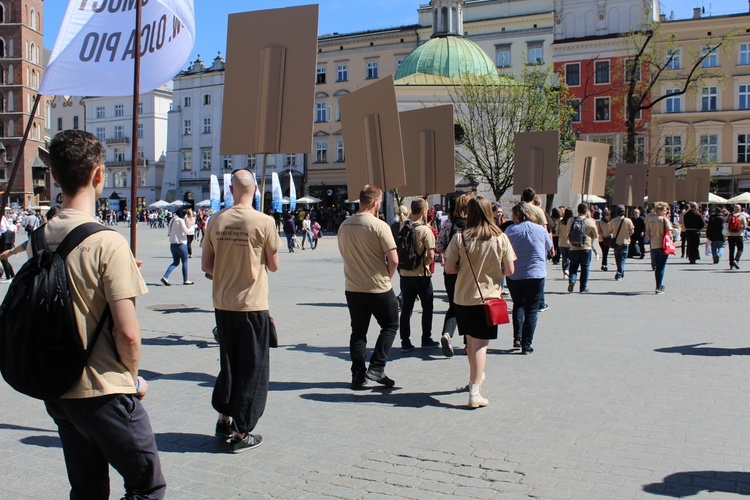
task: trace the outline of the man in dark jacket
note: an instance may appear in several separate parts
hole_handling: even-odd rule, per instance
[[[688,210],[684,215],[684,229],[686,234],[687,254],[690,264],[695,264],[700,258],[700,231],[705,227],[705,222],[699,211],[697,203],[691,202]]]
[[[634,226],[634,231],[630,241],[628,254],[628,258],[636,258],[644,259],[645,255],[645,248],[644,239],[646,226],[644,217],[642,215],[642,210],[639,208],[635,208],[631,220]]]

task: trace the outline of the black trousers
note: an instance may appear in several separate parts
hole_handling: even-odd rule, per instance
[[[266,405],[269,383],[269,355],[270,317],[268,311],[247,312],[237,311],[226,311],[216,309],[215,313],[220,345],[220,371],[216,381],[212,397],[212,404],[215,410],[234,419],[238,432],[247,433],[252,431],[263,414]]]
[[[109,464],[124,478],[125,498],[160,499],[164,497],[166,485],[162,472],[155,439],[147,413],[135,395],[112,395],[97,398],[77,399],[61,399],[45,401],[46,410],[56,423],[62,443],[68,477],[71,485],[70,499],[108,499],[110,495]]]
[[[455,311],[454,296],[456,283],[458,274],[450,274],[444,273],[444,284],[449,304],[449,306],[445,314],[442,332],[444,334],[448,334],[452,338],[457,327],[457,322],[455,316]]]
[[[743,236],[729,236],[727,238],[729,245],[729,256],[730,264],[734,263],[739,261],[743,252],[744,248]]]
[[[364,376],[366,369],[367,334],[371,317],[374,316],[381,329],[370,360],[370,369],[377,373],[383,373],[399,324],[398,302],[394,292],[391,290],[384,293],[375,293],[345,292],[346,298],[351,320],[350,353],[352,362],[351,369],[353,376],[358,377]]]
[[[687,257],[691,263],[700,260],[700,232],[696,230],[689,230],[685,232],[686,237],[685,237],[687,248]]]
[[[400,282],[402,297],[402,304],[400,320],[400,336],[402,343],[406,343],[410,342],[411,327],[410,322],[416,298],[419,297],[422,307],[422,313],[421,324],[422,332],[421,337],[422,341],[430,340],[431,336],[434,305],[434,294],[431,276],[409,277],[411,276],[400,276]]]

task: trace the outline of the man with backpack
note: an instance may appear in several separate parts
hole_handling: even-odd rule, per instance
[[[572,293],[575,287],[577,280],[579,266],[581,272],[579,293],[588,293],[589,290],[587,286],[592,248],[592,243],[598,239],[598,235],[595,222],[588,215],[588,205],[585,203],[580,203],[577,208],[577,216],[569,220],[567,225],[568,229],[568,238],[570,245],[570,263],[568,292]]]
[[[434,259],[435,251],[435,235],[426,224],[427,204],[425,200],[420,198],[413,201],[411,205],[411,213],[401,226],[397,242],[399,257],[399,264],[400,286],[403,300],[400,321],[401,352],[408,352],[414,350],[414,346],[410,340],[410,321],[416,299],[418,296],[422,306],[422,327],[421,348],[436,348],[440,343],[431,339],[434,296],[431,277],[430,265]]]
[[[71,488],[71,498],[106,498],[110,496],[109,465],[123,475],[126,498],[163,498],[166,488],[154,435],[146,411],[140,402],[148,390],[148,384],[138,374],[141,353],[140,328],[135,307],[135,297],[147,293],[147,288],[126,240],[115,231],[105,230],[89,235],[71,251],[65,260],[75,325],[89,355],[79,379],[59,398],[45,400],[46,409],[58,427]],[[68,130],[56,134],[49,147],[52,174],[64,194],[63,210],[42,229],[49,251],[57,249],[68,234],[83,224],[96,222],[93,211],[104,187],[105,173],[104,167],[105,151],[100,141],[90,133],[79,130]],[[108,321],[100,322],[108,307],[112,315]]]
[[[727,217],[727,229],[729,248],[729,263],[730,269],[740,269],[738,263],[743,252],[744,248],[743,236],[747,226],[747,220],[745,216],[742,212],[742,207],[738,204],[733,205],[733,212]]]

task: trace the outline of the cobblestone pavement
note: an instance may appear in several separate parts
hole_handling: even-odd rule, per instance
[[[444,358],[438,349],[400,354],[398,339],[386,371],[397,387],[351,392],[348,353],[349,320],[344,298],[342,267],[333,235],[322,238],[319,250],[281,254],[281,269],[271,277],[271,305],[282,345],[271,353],[271,388],[266,412],[256,430],[264,436],[264,446],[240,455],[228,454],[227,445],[212,437],[216,417],[209,400],[218,365],[218,348],[210,334],[214,323],[209,284],[200,271],[200,247],[190,263],[194,287],[162,287],[158,280],[170,261],[165,231],[140,227],[139,254],[150,293],[138,301],[143,337],[142,374],[151,382],[146,404],[155,430],[171,498],[437,498],[441,497],[579,499],[641,498],[656,496],[721,498],[750,493],[750,397],[748,393],[750,351],[743,299],[750,294],[747,270],[730,272],[726,261],[713,266],[705,256],[696,266],[672,256],[666,273],[667,294],[656,296],[648,260],[629,260],[625,280],[615,283],[613,263],[605,274],[594,260],[589,295],[568,294],[559,267],[550,266],[546,297],[551,309],[540,315],[532,356],[522,356],[512,349],[510,327],[501,327],[500,339],[491,342],[483,394],[492,402],[486,409],[466,409],[468,367],[460,348],[454,358]],[[59,440],[41,402],[21,396],[0,382],[0,498],[65,498],[69,490]],[[437,339],[446,307],[440,270],[435,283],[437,300],[433,337]],[[112,472],[113,499],[123,494],[121,478]],[[418,333],[419,304],[411,326]]]

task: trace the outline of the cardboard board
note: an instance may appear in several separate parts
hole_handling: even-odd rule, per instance
[[[341,97],[339,101],[343,134],[347,157],[346,169],[349,197],[356,197],[365,184],[373,184],[384,190],[400,188],[406,185],[406,180],[400,123],[393,77],[388,76],[350,94]]]
[[[515,143],[515,161],[513,195],[521,195],[525,188],[531,187],[539,194],[554,194],[558,192],[559,139],[559,131],[545,131],[543,132],[534,132],[516,133],[514,137]]]
[[[582,141],[576,141],[571,189],[572,194],[604,196],[605,192],[607,167],[608,158],[610,146],[608,144]]]
[[[688,169],[685,181],[685,196],[684,200],[690,202],[704,203],[708,202],[708,198],[710,189],[710,169]]]
[[[647,165],[641,164],[616,164],[613,189],[613,203],[617,205],[621,204],[626,206],[642,206],[645,195],[647,173],[648,169]]]
[[[399,113],[400,119],[406,175],[406,185],[399,189],[399,196],[418,196],[434,194],[444,194],[455,191],[454,109],[452,104],[403,112]]]
[[[248,12],[229,15],[220,152],[224,155],[309,153],[312,149],[313,119],[317,41],[318,5],[305,6]]]
[[[687,195],[686,191],[687,183],[685,178],[679,179],[675,178],[675,201],[683,201],[687,200]]]
[[[647,186],[648,192],[648,200],[650,204],[660,201],[671,203],[675,200],[675,166],[665,166],[663,167],[649,167],[648,172]]]

